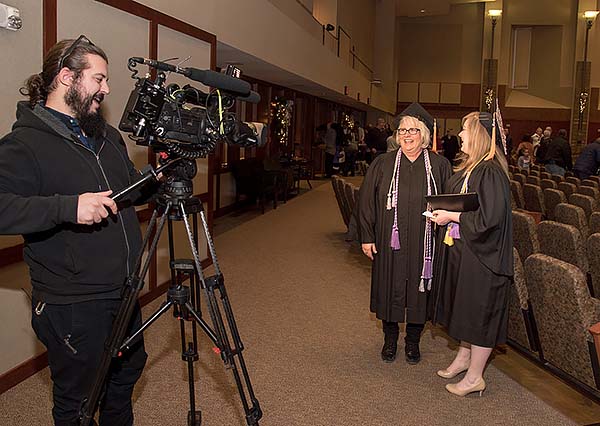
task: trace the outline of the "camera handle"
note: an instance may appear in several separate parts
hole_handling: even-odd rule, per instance
[[[176,158],[155,169],[149,164],[142,168],[139,172],[142,177],[132,184],[116,193],[111,195],[111,200],[117,200],[143,185],[150,180],[158,180],[158,175],[163,171],[172,167],[177,163],[183,159],[181,158]]]

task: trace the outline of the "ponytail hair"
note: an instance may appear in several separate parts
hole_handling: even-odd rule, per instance
[[[25,85],[18,90],[23,96],[28,96],[31,107],[40,102],[46,100],[48,93],[41,74],[33,74],[25,81]]]
[[[84,70],[90,67],[86,56],[89,54],[100,56],[108,63],[108,58],[104,51],[98,47],[90,43],[79,43],[67,57],[63,58],[64,53],[77,41],[73,39],[66,39],[55,44],[47,53],[44,59],[42,72],[32,75],[25,81],[24,86],[20,88],[19,92],[24,96],[28,96],[31,107],[35,106],[38,103],[46,101],[49,94],[57,88],[58,83],[56,78],[61,70],[58,68],[59,62],[63,61],[63,66],[68,68],[75,73],[75,78],[79,78]]]

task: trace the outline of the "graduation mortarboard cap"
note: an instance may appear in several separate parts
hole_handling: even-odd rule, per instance
[[[491,138],[495,138],[495,145],[497,149],[498,149],[506,155],[507,155],[506,144],[506,139],[503,128],[501,116],[498,109],[494,114],[487,112],[479,112],[479,121],[483,126],[486,130],[488,134]],[[489,153],[493,156],[492,152]]]
[[[407,116],[415,118],[424,123],[429,130],[432,135],[434,134],[434,120],[433,116],[426,111],[419,103],[415,102],[411,104],[399,114],[394,123],[395,125],[395,129],[397,129],[402,118]]]

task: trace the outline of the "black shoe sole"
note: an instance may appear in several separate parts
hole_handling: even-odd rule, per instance
[[[416,359],[411,359],[407,357],[406,358],[406,362],[411,365],[415,365],[419,363],[420,362],[420,358],[415,360]]]
[[[393,358],[390,359],[386,358],[385,359],[382,355],[381,359],[386,363],[391,363],[395,361],[396,357],[395,355]]]

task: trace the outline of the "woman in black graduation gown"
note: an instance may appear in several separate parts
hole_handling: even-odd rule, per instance
[[[474,112],[463,118],[463,129],[460,134],[463,154],[452,178],[448,181],[445,193],[477,192],[480,207],[476,210],[462,213],[435,209],[433,220],[439,225],[446,225],[445,234],[438,256],[440,271],[437,275],[434,299],[434,321],[447,327],[449,336],[461,341],[456,358],[446,369],[438,371],[439,376],[449,379],[466,370],[466,375],[458,383],[445,385],[449,392],[462,396],[472,392],[483,392],[486,386],[483,376],[483,371],[494,346],[505,342],[507,335],[507,304],[513,271],[511,205],[507,162],[503,152],[503,144],[492,143],[499,131],[493,131],[496,122],[491,114]]]
[[[399,322],[406,322],[405,354],[407,362],[415,365],[420,359],[419,342],[427,315],[427,299],[431,285],[434,244],[433,239],[434,225],[421,214],[428,208],[424,196],[441,193],[444,184],[451,174],[451,164],[443,157],[429,151],[434,120],[419,104],[413,103],[401,115],[396,134],[400,149],[378,156],[371,164],[360,190],[358,216],[359,229],[363,252],[373,261],[370,308],[383,323],[384,341],[381,355],[384,362],[391,362],[395,359],[399,334]]]

